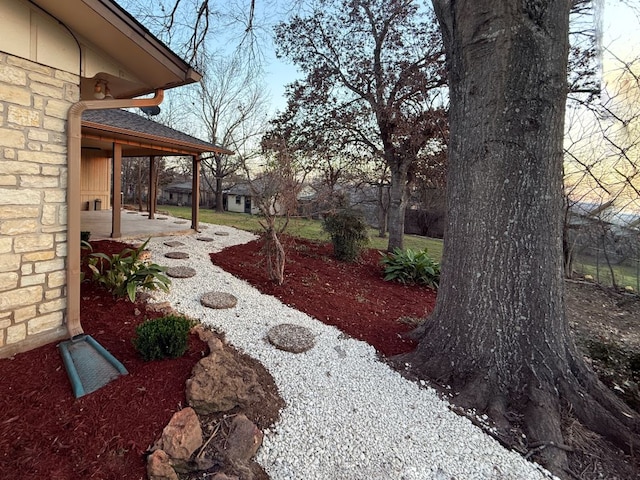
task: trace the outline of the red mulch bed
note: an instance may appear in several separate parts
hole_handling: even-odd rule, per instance
[[[213,263],[259,289],[262,293],[269,294],[327,324],[335,326],[349,336],[365,341],[373,346],[384,356],[390,356],[411,351],[416,343],[401,336],[412,329],[410,325],[397,321],[402,317],[422,318],[434,309],[436,292],[426,287],[384,281],[380,264],[381,254],[376,250],[367,250],[357,264],[335,261],[331,244],[313,242],[284,236],[283,242],[286,251],[285,282],[280,286],[269,280],[266,271],[261,239],[245,244],[234,246],[210,255]]]
[[[185,384],[193,366],[206,352],[206,345],[193,337],[189,352],[181,359],[147,362],[139,359],[131,343],[136,325],[160,314],[146,310],[144,304],[114,299],[108,292],[86,281],[82,285],[81,313],[83,328],[127,367],[129,375],[121,377],[99,390],[79,399],[74,398],[67,375],[55,343],[0,361],[0,478],[29,480],[122,479],[146,479],[144,455],[149,446],[156,440],[173,413],[185,405]],[[346,334],[370,343],[382,354],[388,356],[412,350],[414,343],[400,337],[412,327],[397,321],[401,317],[422,317],[433,309],[436,293],[426,288],[396,284],[382,281],[378,251],[367,251],[360,263],[350,264],[334,261],[331,246],[286,238],[287,260],[284,285],[278,287],[267,279],[259,241],[230,248],[211,256],[214,263],[270,294],[326,323],[336,326]],[[94,250],[112,254],[127,246],[116,242],[93,242]]]
[[[161,315],[146,310],[145,305],[114,298],[107,291],[88,282],[82,282],[81,319],[84,330],[124,364],[130,374],[118,378],[100,390],[78,399],[74,397],[70,382],[55,343],[0,361],[1,380],[0,388],[0,478],[28,480],[119,479],[146,479],[144,453],[157,438],[174,413],[185,405],[185,383],[194,365],[207,351],[207,345],[192,335],[189,350],[183,358],[143,363],[131,343],[137,323]],[[95,251],[118,252],[126,245],[115,242],[92,242]]]

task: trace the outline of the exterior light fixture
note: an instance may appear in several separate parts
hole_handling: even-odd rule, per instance
[[[105,92],[103,89],[103,85],[99,79],[95,84],[94,89],[94,93],[93,95],[95,99],[101,100],[105,98]]]

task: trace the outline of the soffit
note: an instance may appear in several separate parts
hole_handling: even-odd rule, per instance
[[[127,86],[127,82],[118,83],[116,78],[110,78],[110,91],[116,98],[129,98],[149,93],[159,88],[167,89],[199,81],[201,75],[193,70],[190,66],[155,37],[144,27],[126,12],[113,2],[109,0],[32,0],[33,4],[37,5],[69,28],[81,42],[85,39],[102,52],[114,59],[129,71],[135,74],[142,84],[132,84]]]

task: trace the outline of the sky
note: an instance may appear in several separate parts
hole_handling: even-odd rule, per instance
[[[602,0],[604,4],[603,15],[603,47],[612,51],[617,55],[627,59],[637,55],[640,51],[640,19],[634,11],[619,0]],[[274,51],[269,51],[266,58],[268,63],[266,67],[267,74],[264,80],[272,94],[272,112],[286,107],[286,100],[284,96],[285,85],[292,82],[300,76],[295,67],[282,60],[276,58]]]

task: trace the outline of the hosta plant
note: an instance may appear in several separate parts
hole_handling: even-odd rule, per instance
[[[421,251],[415,252],[411,249],[403,250],[397,248],[391,253],[385,254],[381,260],[383,267],[385,281],[395,281],[406,284],[416,284],[425,285],[433,288],[437,288],[439,284],[440,270],[440,265],[432,258],[428,254],[426,249]]]
[[[144,261],[141,256],[149,240],[137,248],[125,248],[120,253],[109,255],[101,253],[92,253],[88,265],[93,275],[92,279],[105,287],[118,297],[128,297],[131,302],[135,301],[136,293],[138,288],[150,290],[161,289],[168,292],[171,281],[165,274],[166,267]]]

